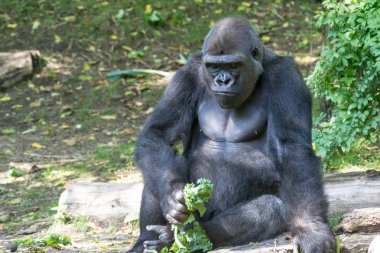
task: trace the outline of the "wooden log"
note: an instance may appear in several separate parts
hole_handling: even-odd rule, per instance
[[[59,210],[65,212],[70,215],[77,216],[85,216],[87,217],[101,227],[106,227],[110,224],[115,222],[120,224],[138,219],[143,186],[140,174],[128,182],[110,182],[106,183],[100,182],[79,182],[67,188],[61,195],[59,201]]]
[[[39,51],[20,51],[22,52],[6,53],[0,53],[0,89],[8,88],[22,81],[32,77],[34,73],[38,71],[42,65]]]
[[[380,207],[380,172],[378,171],[370,170],[365,172],[360,172],[340,173],[327,175],[324,179],[326,192],[329,203],[329,212],[332,213],[342,212],[343,213],[357,208]]]
[[[98,183],[94,182],[88,183],[78,183],[68,188],[62,195],[60,201],[60,206],[66,206],[68,212],[74,214],[86,215],[103,221],[115,216],[120,220],[133,210],[134,213],[139,211],[141,193],[143,188],[141,174],[136,173],[132,182],[120,182]],[[325,176],[325,186],[330,206],[330,214],[343,213],[357,208],[380,207],[380,172],[355,172],[353,173],[347,173]],[[137,215],[132,216],[137,218]]]

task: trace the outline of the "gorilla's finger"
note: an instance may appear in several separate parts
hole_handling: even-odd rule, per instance
[[[335,252],[336,246],[334,241],[329,241],[327,242],[326,243],[326,250],[327,248],[326,252],[333,253]]]
[[[175,219],[180,222],[184,221],[189,216],[186,214],[182,214],[184,213],[179,212],[176,210],[171,210],[169,214]]]
[[[152,240],[154,241],[146,241],[143,243],[144,245],[145,250],[152,251],[156,250],[157,252],[157,249],[160,245],[161,242],[157,240]]]
[[[175,209],[179,212],[180,212],[184,214],[188,214],[189,212],[187,206],[184,204],[177,203],[175,206]]]
[[[165,217],[168,222],[176,225],[181,225],[181,222],[172,217],[170,214],[167,214]]]
[[[146,226],[146,228],[149,232],[150,231],[154,232],[160,235],[161,234],[165,232],[166,230],[166,226],[160,225],[150,225]]]
[[[175,199],[180,202],[184,204],[185,204],[185,200],[183,191],[177,191],[175,194]]]
[[[297,239],[294,239],[293,242],[293,253],[299,253],[299,249],[300,247]]]

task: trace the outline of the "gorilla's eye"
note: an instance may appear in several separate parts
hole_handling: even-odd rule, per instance
[[[234,62],[234,63],[229,64],[229,69],[234,70],[238,69],[241,65],[242,64],[238,62]]]
[[[252,51],[252,55],[254,59],[257,59],[259,54],[258,48],[254,48]]]

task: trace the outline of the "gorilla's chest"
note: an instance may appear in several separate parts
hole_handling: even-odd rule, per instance
[[[222,142],[232,142],[236,143],[243,142],[249,142],[260,136],[265,131],[267,120],[263,110],[254,101],[250,101],[239,109],[222,109],[215,101],[211,100],[211,101],[202,103],[198,111],[198,118],[200,129],[210,140]]]

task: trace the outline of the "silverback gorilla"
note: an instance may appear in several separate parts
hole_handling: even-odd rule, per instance
[[[319,170],[319,160],[314,154],[311,143],[311,100],[309,92],[292,58],[278,55],[263,46],[249,22],[241,18],[231,17],[217,22],[205,39],[202,51],[194,55],[187,64],[176,72],[159,103],[146,123],[136,144],[135,159],[143,174],[144,184],[140,216],[140,237],[130,252],[142,252],[146,250],[159,250],[163,247],[171,244],[173,239],[169,223],[181,223],[188,215],[182,192],[185,184],[203,178],[211,180],[214,185],[213,195],[207,205],[207,213],[201,218],[197,217],[215,247],[238,245],[270,239],[288,230],[292,233],[294,246],[306,253],[322,253],[333,252],[335,245],[334,237],[326,223],[327,203]],[[183,154],[178,153],[174,147],[179,141],[183,147]]]

